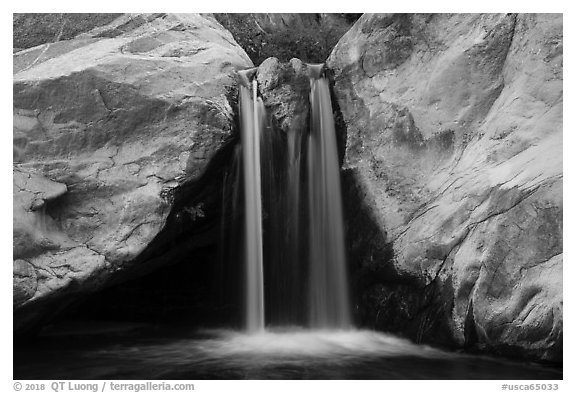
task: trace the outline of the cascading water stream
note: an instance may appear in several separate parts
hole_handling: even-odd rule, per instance
[[[236,180],[230,183],[235,190],[231,195],[243,195],[243,203],[232,202],[233,217],[240,217],[234,206],[243,206],[243,233],[232,235],[243,240],[245,275],[245,328],[249,333],[263,331],[266,323],[272,326],[304,326],[316,329],[345,329],[352,326],[351,320],[346,265],[343,217],[337,143],[328,82],[323,73],[323,65],[308,65],[310,81],[310,129],[292,129],[286,134],[268,121],[262,99],[258,98],[256,80],[250,81],[255,69],[240,72],[240,104],[243,193],[236,191],[240,183]]]
[[[246,75],[246,80],[246,85],[240,85],[240,100],[241,134],[244,182],[245,224],[245,244],[246,286],[245,290],[246,296],[246,330],[250,332],[262,331],[264,327],[264,298],[263,265],[262,220],[260,155],[260,140],[262,120],[265,115],[263,101],[257,97],[257,83],[255,79],[252,83],[252,96],[251,98]]]
[[[310,255],[309,309],[310,325],[314,328],[346,328],[351,326],[351,322],[346,267],[346,258],[344,246],[344,230],[338,157],[335,129],[328,82],[322,74],[323,64],[318,65],[309,65],[311,89],[310,95],[311,111],[311,125],[308,143],[308,201],[309,205]]]

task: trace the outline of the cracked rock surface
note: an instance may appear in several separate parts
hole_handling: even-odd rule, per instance
[[[42,300],[58,297],[63,303],[77,293],[97,289],[112,275],[131,266],[134,260],[164,227],[172,206],[165,192],[177,187],[182,179],[195,180],[202,174],[208,162],[230,134],[233,126],[233,111],[227,98],[236,87],[234,71],[252,66],[251,61],[228,32],[211,17],[194,14],[124,14],[108,24],[80,34],[71,40],[48,43],[14,53],[13,97],[14,107],[14,282],[15,331],[24,328],[37,317],[25,313],[26,308]]]
[[[524,14],[380,15],[364,14],[335,47],[327,63],[335,74],[335,92],[347,129],[344,186],[354,189],[380,233],[364,222],[348,221],[349,251],[353,255],[364,249],[358,264],[364,278],[361,300],[364,322],[383,329],[399,331],[420,341],[437,342],[550,361],[562,360],[562,326],[563,316],[562,275],[563,248],[562,239],[562,159],[563,47],[562,16],[550,14]]]

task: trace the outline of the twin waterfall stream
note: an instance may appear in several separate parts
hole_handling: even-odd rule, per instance
[[[301,326],[317,329],[343,329],[352,327],[347,279],[340,179],[336,136],[328,80],[322,74],[323,65],[307,65],[310,72],[310,130],[292,130],[286,135],[267,124],[266,111],[262,99],[258,97],[256,77],[251,83],[245,70],[241,75],[239,98],[241,129],[241,162],[243,182],[236,182],[234,187],[243,187],[243,226],[237,225],[242,231],[243,241],[245,330],[250,333],[262,332],[268,324],[279,326]],[[234,203],[237,210],[242,204]],[[235,190],[237,198],[241,193]]]
[[[257,97],[257,84],[254,79],[253,84],[252,101],[247,87],[241,86],[240,91],[240,106],[242,149],[243,171],[245,183],[244,189],[245,197],[245,246],[246,292],[246,330],[251,331],[258,331],[264,329],[264,293],[263,270],[262,221],[261,184],[260,139],[263,118],[265,114],[265,109],[262,100]]]

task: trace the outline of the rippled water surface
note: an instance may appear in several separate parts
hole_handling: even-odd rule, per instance
[[[92,325],[87,328],[54,331],[35,342],[18,343],[14,349],[14,379],[330,379],[562,379],[562,369],[480,356],[447,352],[421,345],[391,335],[362,330],[335,331],[277,330],[249,335],[230,330],[207,330],[185,333],[164,328],[144,328]]]

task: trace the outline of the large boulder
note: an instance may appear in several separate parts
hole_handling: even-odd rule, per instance
[[[344,177],[348,194],[362,201],[362,207],[348,205],[348,218],[363,212],[372,224],[356,219],[348,219],[349,253],[359,256],[361,304],[364,322],[380,328],[402,332],[418,340],[485,349],[496,352],[554,361],[562,360],[562,259],[562,182],[563,26],[562,15],[534,14],[364,15],[338,43],[327,62],[336,79],[334,89],[346,126],[347,139]]]
[[[120,271],[133,267],[136,259],[165,227],[174,199],[168,196],[183,182],[198,179],[215,153],[230,135],[233,128],[234,114],[227,97],[235,97],[236,79],[235,70],[253,66],[251,61],[226,30],[211,17],[194,14],[181,15],[161,14],[131,14],[119,16],[110,23],[80,34],[71,40],[49,43],[14,53],[13,86],[14,120],[14,282],[15,330],[26,329],[42,318],[49,308],[32,307],[49,299],[57,299],[60,306],[80,293],[99,288]],[[203,216],[201,203],[194,211]]]

